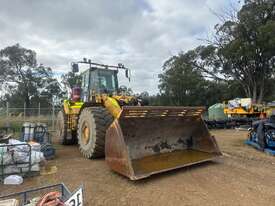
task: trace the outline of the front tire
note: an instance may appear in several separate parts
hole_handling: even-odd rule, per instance
[[[89,158],[95,158],[104,157],[105,155],[105,137],[106,131],[112,122],[113,120],[112,116],[109,113],[105,108],[101,107],[89,107],[91,108],[87,108],[83,109],[80,115],[78,123],[78,141],[81,153],[82,153],[84,157]]]

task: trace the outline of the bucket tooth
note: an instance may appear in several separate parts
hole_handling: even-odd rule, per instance
[[[202,107],[123,107],[120,117],[113,122],[106,132],[105,152],[107,164],[115,171],[133,180],[144,178],[154,174],[203,162],[211,160],[216,157],[222,155],[213,136],[212,137],[200,115],[206,110]]]

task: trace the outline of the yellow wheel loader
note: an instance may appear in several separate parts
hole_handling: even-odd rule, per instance
[[[117,66],[111,66],[93,63],[89,60],[85,60],[72,64],[73,71],[78,72],[79,64],[88,64],[90,68],[81,74],[82,78],[81,95],[80,94],[80,89],[73,89],[71,99],[64,101],[63,110],[59,112],[57,123],[57,135],[63,144],[73,144],[78,142],[81,153],[87,158],[94,158],[105,157],[107,163],[111,169],[133,180],[137,180],[158,173],[210,160],[221,155],[221,153],[213,136],[211,136],[200,115],[206,110],[202,107],[157,107],[143,106],[142,101],[133,95],[131,95],[121,87],[118,86],[118,79],[117,75],[120,70],[125,70],[125,74],[129,79],[129,70],[121,64]]]

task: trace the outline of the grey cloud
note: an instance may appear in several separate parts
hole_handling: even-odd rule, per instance
[[[131,0],[83,0],[79,1],[73,0],[12,0],[8,1],[0,0],[0,48],[17,43],[36,51],[40,62],[53,68],[58,73],[67,71],[71,61],[75,61],[85,56],[102,63],[114,64],[121,62],[132,68],[133,77],[131,85],[134,91],[141,92],[145,89],[151,93],[157,93],[158,75],[161,71],[163,62],[172,55],[180,51],[185,51],[196,46],[201,43],[198,38],[205,37],[218,21],[209,8],[218,10],[226,6],[230,0],[226,1],[214,0]],[[123,84],[128,82],[122,80]]]

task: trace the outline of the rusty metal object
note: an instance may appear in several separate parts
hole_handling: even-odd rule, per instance
[[[222,155],[214,138],[210,134],[201,117],[205,109],[202,107],[123,107],[120,117],[116,119],[106,132],[105,149],[106,161],[112,170],[126,176],[132,180],[136,180],[144,178],[154,174],[202,162],[211,160],[216,157]]]

